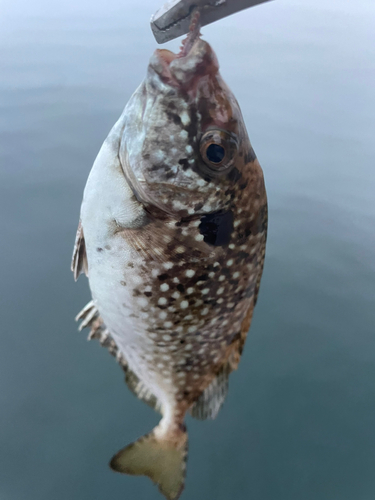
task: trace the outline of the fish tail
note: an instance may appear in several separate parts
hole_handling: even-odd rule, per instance
[[[118,472],[134,475],[144,475],[150,477],[153,482],[157,484],[161,493],[165,496],[167,500],[177,500],[182,492],[184,486],[188,443],[186,427],[182,424],[174,428],[173,431],[164,432],[162,425],[163,421],[150,433],[142,437],[133,443],[120,450],[112,459],[109,466],[114,470]]]

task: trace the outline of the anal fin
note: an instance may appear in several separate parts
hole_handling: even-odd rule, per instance
[[[127,362],[119,349],[115,341],[106,327],[92,299],[80,312],[76,317],[76,321],[82,320],[78,330],[81,331],[87,327],[91,328],[87,340],[98,339],[101,345],[107,348],[110,353],[115,357],[125,373],[125,382],[133,394],[157,411],[161,413],[161,404],[154,394],[143,384],[135,373],[129,369]]]
[[[157,412],[161,413],[161,403],[157,398],[140,380],[134,372],[128,369],[125,376],[125,381],[132,393],[151,407]]]

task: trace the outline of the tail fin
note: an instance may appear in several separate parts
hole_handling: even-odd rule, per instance
[[[172,438],[160,437],[156,436],[155,430],[149,434],[142,437],[138,440],[119,451],[112,459],[110,463],[111,468],[116,471],[133,475],[145,475],[151,478],[153,482],[157,484],[161,493],[165,496],[167,500],[177,500],[182,492],[184,485],[187,454],[187,433],[185,428],[179,430],[177,435]]]

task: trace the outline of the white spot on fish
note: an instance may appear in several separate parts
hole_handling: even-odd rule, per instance
[[[160,305],[164,305],[167,304],[167,299],[164,297],[160,297],[158,300],[158,304]]]
[[[188,301],[185,300],[180,303],[180,307],[181,309],[185,309],[188,308]]]
[[[137,303],[142,307],[146,307],[148,304],[148,300],[144,297],[141,297],[137,298]]]
[[[165,153],[161,150],[160,149],[158,150],[153,151],[152,156],[152,161],[156,163],[161,162],[165,159]]]
[[[190,269],[188,269],[185,273],[186,276],[190,278],[194,276],[195,275],[195,271]]]
[[[185,111],[183,111],[180,116],[182,124],[185,126],[187,126],[190,122],[190,118],[187,112]]]
[[[160,290],[164,292],[169,290],[169,285],[166,283],[162,283],[160,286]]]
[[[186,208],[182,205],[184,204],[179,201],[180,200],[174,199],[172,203],[173,203],[173,207],[177,210]]]
[[[132,277],[133,284],[137,285],[141,284],[143,280],[141,276],[134,274]]]
[[[170,262],[165,262],[164,264],[163,262],[163,267],[166,269],[171,269],[174,265],[174,263]]]

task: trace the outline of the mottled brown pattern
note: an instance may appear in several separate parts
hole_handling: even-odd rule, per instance
[[[157,229],[161,221],[150,216],[148,224],[139,230],[132,230],[134,246],[140,253],[148,255],[147,264],[139,269],[144,284],[132,290],[134,296],[142,295],[147,298],[147,305],[140,310],[150,315],[147,333],[154,341],[152,365],[161,367],[167,365],[173,377],[173,384],[180,387],[176,397],[184,408],[192,403],[209,383],[234,351],[238,360],[232,363],[233,369],[237,366],[250,323],[255,300],[259,287],[264,258],[266,237],[266,197],[261,170],[257,160],[244,164],[244,154],[238,157],[236,167],[240,173],[229,189],[227,209],[233,212],[233,229],[228,244],[217,247],[198,241],[200,218],[195,216],[187,220],[164,220],[164,235]],[[124,237],[129,239],[129,231],[125,230]],[[163,357],[170,355],[169,360]]]
[[[73,261],[75,276],[88,265],[93,301],[79,315],[83,326],[91,326],[91,338],[98,338],[118,360],[125,371],[127,384],[139,398],[161,411],[163,418],[151,434],[119,451],[110,464],[115,470],[132,474],[146,474],[155,482],[168,499],[176,500],[183,488],[187,442],[184,420],[187,410],[198,418],[214,418],[225,398],[229,373],[238,366],[257,300],[264,261],[267,230],[267,201],[262,171],[248,137],[237,101],[219,74],[216,56],[209,45],[199,38],[195,25],[180,55],[158,50],[151,59],[146,79],[132,97],[124,113],[107,140],[86,189],[82,212],[83,227],[79,227]],[[152,463],[153,457],[160,457],[161,463]]]

